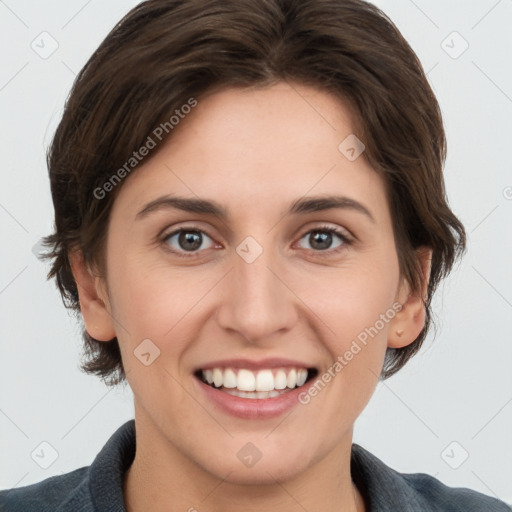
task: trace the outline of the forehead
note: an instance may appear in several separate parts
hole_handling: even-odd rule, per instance
[[[197,106],[183,118],[155,156],[137,168],[124,184],[117,200],[126,201],[126,207],[137,208],[166,192],[183,196],[211,198],[222,204],[229,203],[228,208],[236,208],[239,215],[274,205],[281,211],[283,201],[287,204],[305,195],[341,194],[371,205],[374,211],[385,199],[385,188],[382,179],[364,158],[364,153],[352,162],[339,147],[341,142],[355,135],[350,110],[337,98],[320,90],[295,84],[279,83],[265,88],[230,88],[199,98]],[[375,212],[377,217],[384,212]]]

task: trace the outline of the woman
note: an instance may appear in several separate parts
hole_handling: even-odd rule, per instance
[[[395,27],[376,7],[361,1],[223,0],[150,0],[134,8],[111,32],[78,75],[50,149],[48,160],[55,211],[55,232],[45,240],[52,249],[52,271],[67,306],[81,312],[89,359],[83,367],[113,385],[126,379],[135,395],[135,417],[114,434],[91,466],[29,486],[0,492],[3,510],[193,511],[268,510],[412,511],[467,510],[507,511],[505,503],[471,490],[450,488],[425,474],[401,475],[351,440],[354,422],[367,404],[379,379],[393,375],[418,351],[430,327],[430,306],[434,291],[465,248],[465,230],[446,202],[442,172],[446,149],[441,113],[417,58]]]

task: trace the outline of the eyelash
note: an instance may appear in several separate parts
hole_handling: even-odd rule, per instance
[[[300,236],[299,240],[303,240],[304,236],[314,232],[319,232],[337,235],[343,243],[338,247],[334,249],[318,250],[308,250],[317,253],[321,256],[330,256],[344,250],[353,243],[351,239],[348,238],[346,234],[335,228],[326,225],[317,227],[305,232]],[[167,242],[173,236],[182,232],[198,232],[206,235],[213,240],[204,230],[197,226],[190,225],[188,226],[182,227],[162,236],[161,241],[164,245],[166,250],[179,257],[188,258],[196,256],[201,251],[186,252],[172,250]]]

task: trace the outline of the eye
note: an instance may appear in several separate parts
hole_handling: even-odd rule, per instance
[[[335,253],[343,249],[347,246],[351,244],[351,240],[342,232],[335,228],[327,226],[322,226],[309,231],[302,236],[300,240],[306,240],[310,245],[312,251],[319,252],[326,252]],[[341,241],[333,247],[333,240],[337,238]]]
[[[180,257],[193,257],[202,249],[207,249],[215,247],[215,243],[203,230],[196,226],[187,226],[175,230],[170,233],[163,236],[162,241],[168,250]],[[345,233],[335,228],[328,226],[321,226],[307,232],[301,237],[299,241],[305,240],[310,244],[310,248],[305,247],[306,249],[311,250],[317,253],[325,253],[329,254],[336,253],[344,249],[352,243]],[[335,243],[338,238],[338,244],[333,246],[333,239]]]
[[[180,256],[188,257],[190,252],[190,256],[201,249],[207,249],[213,247],[213,241],[204,231],[194,226],[190,226],[188,227],[184,227],[165,235],[162,240],[164,243],[168,245],[170,250]],[[205,241],[210,239],[211,244],[205,247]]]

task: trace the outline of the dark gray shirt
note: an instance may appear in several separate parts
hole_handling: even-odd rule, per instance
[[[135,454],[135,420],[130,420],[120,427],[107,442],[90,466],[81,468],[66,474],[52,477],[32,485],[0,491],[0,510],[7,512],[126,512],[123,497],[123,482],[124,474],[133,461]],[[362,492],[369,512],[511,512],[512,509],[503,502],[466,488],[449,488],[436,479],[426,474],[402,474],[392,469],[359,445],[352,443],[351,472],[354,482]]]

